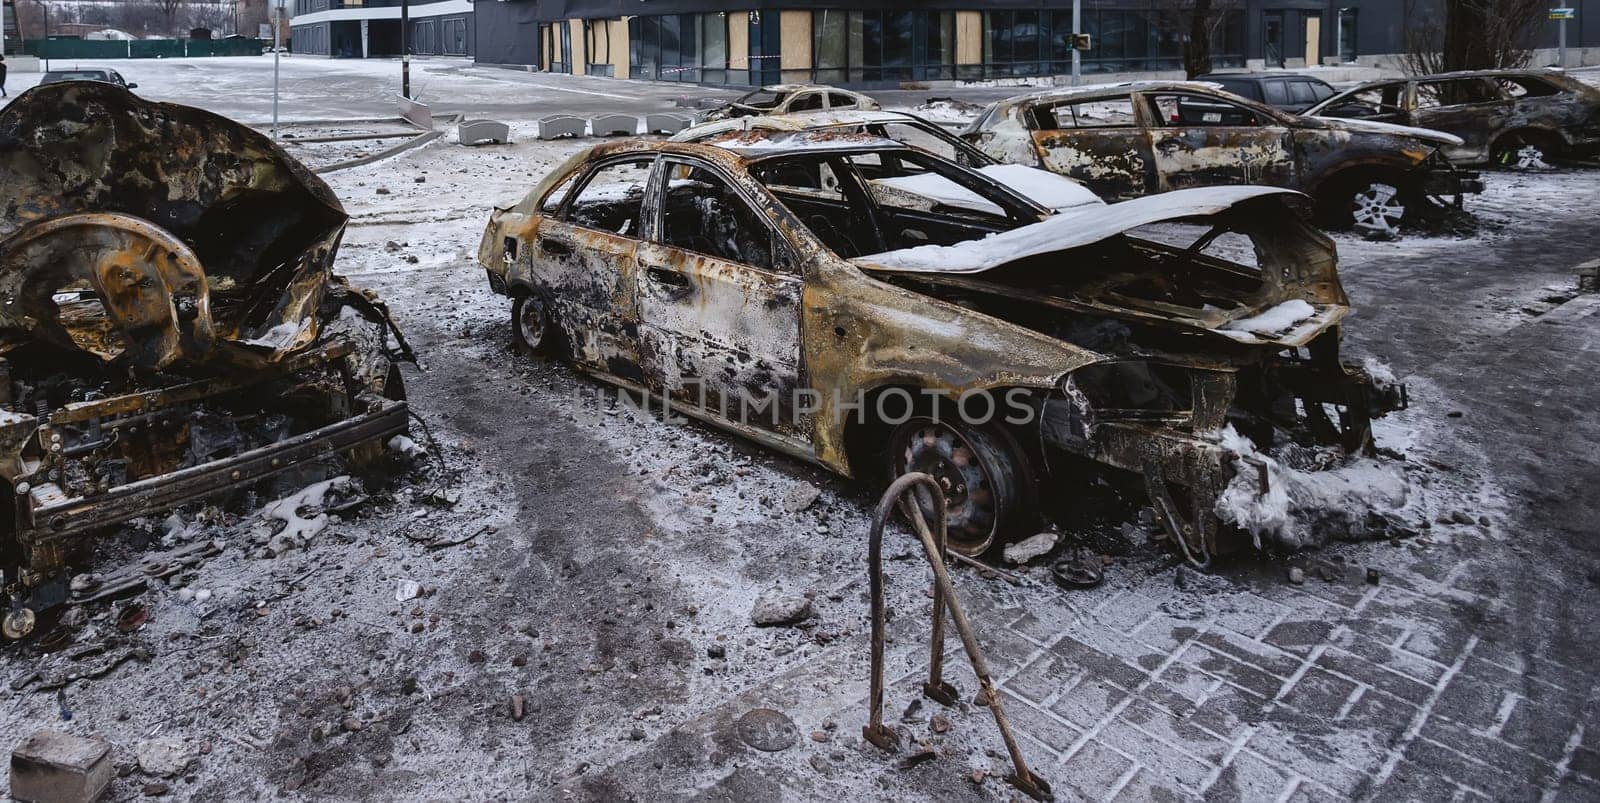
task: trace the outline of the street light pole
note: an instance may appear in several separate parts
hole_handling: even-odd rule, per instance
[[[269,9],[272,17],[274,68],[273,97],[273,114],[272,137],[275,142],[279,139],[279,97],[281,46],[281,32],[280,21],[286,0],[270,0]]]
[[[402,59],[402,96],[409,100],[411,96],[410,87],[409,56],[409,0],[401,0],[401,37]]]
[[[1079,86],[1081,82],[1081,52],[1076,46],[1076,40],[1072,51],[1072,86]],[[1073,30],[1075,41],[1077,36],[1082,33],[1081,0],[1073,0]]]

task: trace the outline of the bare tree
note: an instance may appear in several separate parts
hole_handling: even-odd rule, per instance
[[[1532,60],[1534,39],[1551,6],[1547,0],[1406,0],[1403,19],[1406,50],[1403,63],[1408,72],[1419,75],[1465,70],[1516,68],[1526,66]]]
[[[1183,65],[1188,78],[1193,78],[1210,73],[1213,67],[1212,45],[1231,14],[1242,9],[1244,0],[1158,0],[1156,5],[1164,29],[1183,31]]]
[[[167,33],[172,34],[176,34],[176,25],[175,20],[177,13],[185,4],[188,0],[155,0],[156,5],[158,5],[161,10],[166,22]]]

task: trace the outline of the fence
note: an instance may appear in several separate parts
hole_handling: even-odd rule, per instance
[[[266,45],[262,40],[250,38],[203,39],[111,40],[90,40],[71,38],[54,38],[46,40],[28,40],[23,43],[23,53],[49,59],[83,59],[162,58],[260,55]]]

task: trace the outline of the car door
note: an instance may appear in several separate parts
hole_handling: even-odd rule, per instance
[[[1042,165],[1048,170],[1081,181],[1104,200],[1111,201],[1137,197],[1156,190],[1155,169],[1148,138],[1135,111],[1133,94],[1127,93],[1090,99],[1073,99],[1038,104],[1024,111],[1024,118]]]
[[[635,295],[647,368],[675,403],[736,424],[769,432],[791,443],[809,442],[809,419],[804,413],[800,337],[800,308],[803,285],[792,250],[764,212],[722,170],[690,157],[665,157],[653,191],[659,199],[650,238],[639,248]]]
[[[521,258],[529,261],[529,273],[551,307],[551,320],[570,348],[574,361],[591,369],[639,383],[645,378],[640,369],[632,286],[636,254],[642,239],[644,203],[655,161],[654,155],[635,155],[601,161],[576,174],[569,187],[558,187],[544,200],[542,217],[531,243],[520,244]]]
[[[1205,186],[1259,184],[1293,188],[1296,180],[1295,153],[1292,132],[1285,124],[1261,109],[1248,107],[1218,95],[1181,91],[1137,93],[1149,132],[1158,191]]]
[[[1411,125],[1450,133],[1466,141],[1463,146],[1444,146],[1445,155],[1452,160],[1467,162],[1481,161],[1486,158],[1494,136],[1504,129],[1513,112],[1515,102],[1501,91],[1498,86],[1487,78],[1459,78],[1432,81],[1422,80],[1414,84],[1410,121]]]

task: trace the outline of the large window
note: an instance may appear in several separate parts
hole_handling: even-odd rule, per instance
[[[726,82],[729,59],[728,30],[729,18],[726,13],[711,13],[632,17],[629,21],[630,74],[633,78],[718,84]]]
[[[466,20],[462,17],[443,20],[444,32],[443,52],[448,55],[465,55],[467,51],[467,41]]]
[[[954,77],[954,12],[884,11],[850,11],[829,9],[812,12],[813,76],[820,83],[869,82],[945,79]]]
[[[1092,48],[1081,55],[1082,69],[1085,73],[1108,73],[1180,69],[1187,32],[1184,17],[1156,8],[1140,9],[1083,9],[1081,31],[1090,35]],[[1071,70],[1073,24],[1071,11],[992,11],[984,13],[983,74],[987,77],[1020,77],[1067,73]],[[1243,66],[1244,16],[1241,11],[1229,11],[1215,26],[1212,45],[1213,64],[1218,67]]]

